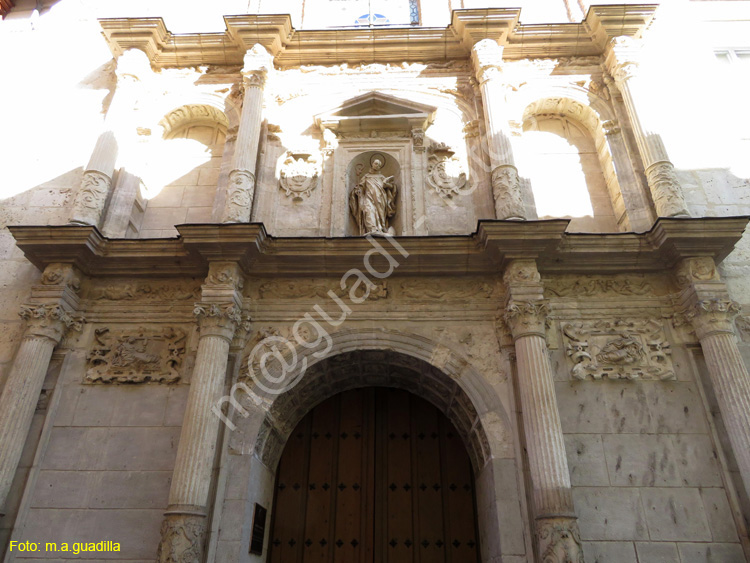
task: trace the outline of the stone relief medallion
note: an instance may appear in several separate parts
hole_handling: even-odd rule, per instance
[[[429,164],[427,170],[426,182],[439,194],[446,197],[451,198],[455,195],[462,193],[469,185],[466,175],[461,163],[452,150],[444,144],[430,146],[430,151]]]
[[[162,329],[148,329],[142,328],[112,331],[107,327],[95,329],[95,342],[87,358],[87,369],[83,383],[141,383],[148,382],[171,383],[179,381],[180,377],[179,371],[183,360],[187,335],[184,330],[172,327],[166,327]]]
[[[567,322],[562,323],[561,327],[567,355],[572,365],[571,376],[584,381],[589,376],[597,380],[607,377],[611,379],[675,380],[675,375],[672,363],[670,345],[665,336],[662,323],[654,319],[645,319],[632,321],[608,321],[602,320]]]
[[[310,154],[304,153],[289,153],[283,164],[280,173],[279,185],[287,197],[291,197],[295,200],[302,200],[304,196],[309,197],[314,189],[318,186],[320,170],[319,164],[316,158]]]

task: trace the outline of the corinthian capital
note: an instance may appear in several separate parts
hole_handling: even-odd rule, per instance
[[[612,39],[605,50],[607,68],[614,78],[619,87],[638,72],[638,60],[641,46],[639,41],[627,36],[620,36]]]
[[[246,86],[263,88],[267,74],[273,69],[273,61],[271,56],[265,48],[259,44],[255,44],[252,48],[247,51],[244,58],[244,65],[242,71]]]
[[[231,343],[237,328],[243,320],[240,308],[233,302],[225,303],[196,303],[193,311],[198,321],[201,338],[205,336],[217,336],[225,339]]]
[[[497,75],[501,72],[503,48],[495,40],[489,39],[485,39],[476,43],[472,49],[472,59],[477,79],[480,84]]]
[[[22,305],[19,316],[27,322],[25,337],[36,337],[47,338],[58,344],[68,329],[80,331],[84,322],[82,317],[57,304],[47,304],[43,305],[33,304]]]
[[[549,311],[547,304],[542,301],[517,301],[513,300],[508,303],[504,315],[505,322],[510,329],[514,340],[526,336],[535,335],[545,337],[546,322]]]
[[[714,334],[725,333],[734,334],[734,325],[733,320],[741,311],[740,307],[736,302],[726,299],[719,299],[700,300],[696,305],[685,312],[685,316],[692,322],[699,340]]]

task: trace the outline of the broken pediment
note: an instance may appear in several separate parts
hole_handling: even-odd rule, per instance
[[[322,130],[330,129],[336,132],[352,133],[370,131],[394,131],[403,130],[410,131],[416,128],[425,129],[432,123],[436,111],[435,107],[377,92],[371,92],[366,94],[350,99],[333,109],[315,116],[316,125]]]

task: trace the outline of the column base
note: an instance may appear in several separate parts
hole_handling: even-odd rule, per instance
[[[207,519],[205,515],[194,512],[190,513],[180,512],[167,512],[162,524],[161,533],[161,540],[157,555],[157,563],[202,563],[207,529]]]
[[[539,562],[544,563],[584,563],[584,559],[577,519],[570,517],[543,517],[536,520],[536,534],[539,553]]]

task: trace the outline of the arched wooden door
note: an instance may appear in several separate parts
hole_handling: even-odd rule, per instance
[[[306,416],[289,437],[278,468],[270,540],[270,561],[276,563],[336,562],[346,563],[463,563],[479,561],[473,474],[469,458],[461,439],[449,420],[430,403],[408,392],[389,388],[365,388],[344,392],[322,403]]]

